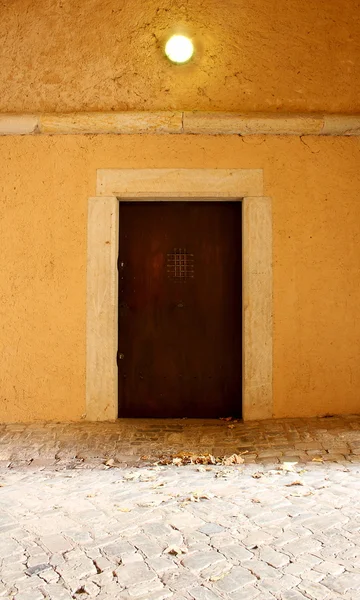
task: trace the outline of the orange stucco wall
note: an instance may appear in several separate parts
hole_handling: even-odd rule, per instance
[[[223,111],[360,112],[360,0],[243,0],[199,0],[195,2],[159,0],[12,0],[0,2],[0,112],[49,112],[132,110],[218,110]],[[164,58],[162,49],[167,36],[179,30],[193,37],[196,49],[194,60],[188,66],[173,66]]]
[[[360,412],[360,321],[358,317],[360,302],[360,138],[290,137],[182,136],[33,136],[0,138],[0,226],[1,232],[0,277],[0,421],[80,419],[85,411],[86,228],[87,198],[95,193],[96,168],[182,167],[187,168],[264,168],[265,194],[273,198],[274,270],[274,387],[275,417]]]

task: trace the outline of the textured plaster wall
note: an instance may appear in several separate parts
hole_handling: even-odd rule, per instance
[[[300,111],[360,112],[360,0],[276,0],[200,0],[196,2],[165,0],[28,0],[0,0],[0,112],[66,111],[156,110],[179,109],[235,111]],[[167,36],[178,31],[192,35],[197,52],[192,63],[185,66],[173,66],[163,57],[162,48]]]
[[[275,416],[290,416],[360,412],[360,321],[358,317],[360,302],[360,143],[359,138],[283,137],[139,136],[0,137],[0,273],[0,421],[43,419],[79,419],[85,410],[86,218],[88,196],[95,195],[96,168],[176,168],[264,168],[265,195],[273,197],[274,269],[274,383]]]

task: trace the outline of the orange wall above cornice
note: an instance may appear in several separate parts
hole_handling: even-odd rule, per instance
[[[171,0],[45,0],[38,2],[32,0],[0,0],[0,113],[112,111],[187,111],[191,110],[235,112],[360,113],[360,0],[325,0],[305,2],[301,0],[200,0],[196,2],[176,2]],[[189,65],[173,66],[163,55],[162,48],[167,36],[179,30],[193,36],[196,49],[194,60]]]

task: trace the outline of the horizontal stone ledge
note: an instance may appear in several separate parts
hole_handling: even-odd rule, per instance
[[[297,135],[360,136],[360,114],[301,114],[255,113],[250,114],[215,112],[167,111],[143,112],[116,112],[108,113],[96,112],[56,114],[0,114],[0,135],[22,135],[107,134],[175,134],[206,135]]]
[[[39,116],[39,132],[47,134],[133,134],[150,133],[161,134],[180,133],[182,130],[182,112],[163,112],[133,112],[111,113],[92,113],[54,114],[46,114]]]
[[[33,115],[14,115],[0,114],[0,135],[19,135],[32,134],[36,132],[38,127],[38,117]]]
[[[206,113],[194,112],[186,112],[184,115],[184,132],[191,134],[212,134],[235,135],[262,135],[266,134],[275,135],[320,135],[324,122],[323,116],[309,115],[251,114],[222,113],[210,112]]]

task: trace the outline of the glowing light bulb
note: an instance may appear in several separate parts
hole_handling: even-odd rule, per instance
[[[179,64],[184,63],[190,60],[194,52],[194,47],[192,41],[188,38],[182,35],[173,35],[167,42],[165,48],[165,53],[168,58],[173,62]]]

